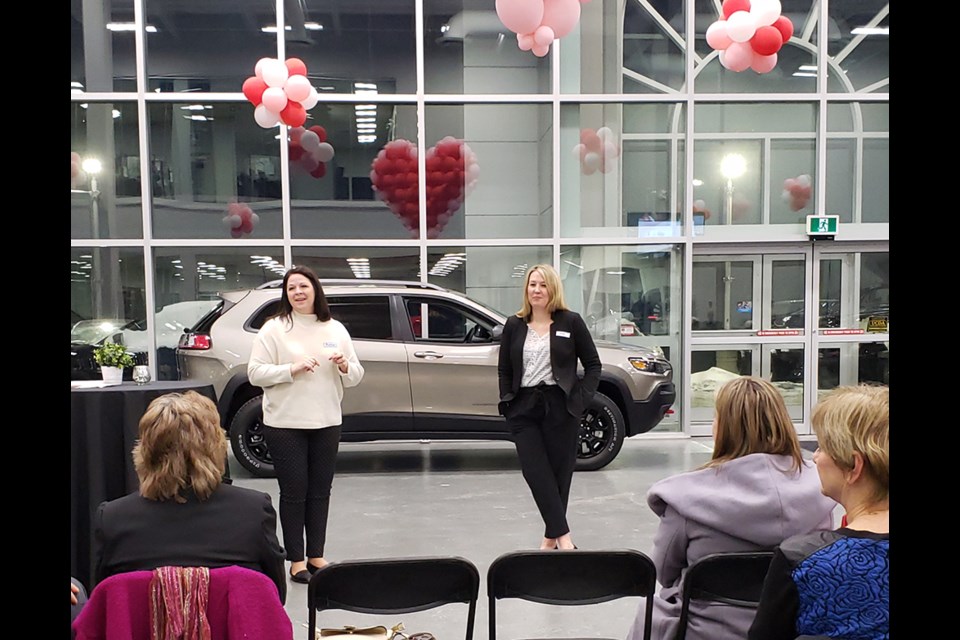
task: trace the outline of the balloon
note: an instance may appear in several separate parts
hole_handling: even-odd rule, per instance
[[[534,34],[534,41],[536,45],[545,46],[549,46],[555,39],[554,31],[548,26],[543,25],[537,28]]]
[[[319,137],[316,133],[310,130],[307,130],[301,135],[300,144],[304,149],[311,153],[316,151],[320,145]]]
[[[749,42],[753,50],[761,56],[768,56],[777,53],[783,44],[783,39],[779,30],[772,26],[767,26],[759,27]]]
[[[254,76],[246,79],[243,84],[242,89],[245,96],[254,106],[258,106],[262,101],[262,96],[267,87],[267,85],[260,79]]]
[[[610,141],[614,141],[614,135],[612,130],[608,127],[605,126],[597,129],[596,134],[599,139],[604,142]]]
[[[812,183],[811,176],[807,174],[803,174],[798,176],[796,180],[796,184],[800,185],[802,187],[810,187]]]
[[[771,25],[780,31],[783,42],[786,43],[793,36],[794,30],[792,22],[788,18],[781,16]]]
[[[734,12],[741,11],[749,11],[751,3],[750,0],[725,0],[722,4],[722,13],[724,17],[728,19]]]
[[[734,43],[741,43],[746,42],[752,38],[756,30],[757,26],[754,19],[748,11],[737,11],[730,16],[727,21],[727,34]]]
[[[295,144],[299,144],[300,139],[305,130],[301,125],[296,127],[291,127],[289,131],[289,138],[290,142]]]
[[[516,33],[531,33],[541,24],[544,14],[544,0],[496,0],[495,6],[497,14],[504,26]]]
[[[761,74],[771,71],[776,65],[778,58],[777,52],[769,55],[761,55],[755,52],[754,52],[750,67],[754,71]]]
[[[615,158],[619,155],[620,151],[618,146],[614,142],[607,141],[603,143],[603,154],[605,158]]]
[[[581,129],[580,140],[590,151],[600,151],[602,143],[598,134],[592,129]]]
[[[546,56],[549,51],[549,46],[533,45],[532,52],[538,57],[542,57]]]
[[[582,160],[583,155],[586,153],[587,149],[583,143],[579,143],[573,147],[572,151],[574,156],[578,158],[578,160]]]
[[[759,26],[771,25],[781,16],[781,4],[779,0],[751,0],[749,11],[753,16],[756,24]]]
[[[709,46],[716,50],[725,50],[732,42],[727,32],[727,22],[724,20],[719,20],[711,24],[706,31],[706,40]]]
[[[302,75],[295,75],[288,77],[283,87],[288,99],[298,102],[301,102],[310,96],[310,91],[312,87],[308,79]]]
[[[288,58],[285,62],[289,75],[293,76],[297,75],[306,76],[307,70],[305,63],[300,58]]]
[[[797,183],[797,181],[793,178],[788,178],[784,180],[784,184],[783,185],[785,190],[791,190]]]
[[[753,60],[753,51],[749,44],[745,42],[733,42],[723,53],[725,54],[724,58],[725,66],[732,71],[737,72],[743,71],[750,67]]]
[[[262,103],[268,110],[279,114],[287,105],[288,101],[287,95],[281,87],[269,87],[263,92],[262,99]]]
[[[578,0],[547,0],[544,4],[543,16],[541,24],[549,27],[553,30],[555,38],[561,38],[567,35],[576,25],[580,17],[581,11]]]
[[[527,33],[523,34],[519,33],[517,35],[518,46],[520,50],[524,51],[528,51],[532,49],[535,44],[535,39],[533,33]]]
[[[319,95],[315,88],[311,86],[310,93],[307,98],[300,102],[306,111],[312,109],[317,103],[319,99]]]
[[[254,117],[257,124],[263,128],[271,128],[279,124],[279,114],[268,110],[265,105],[261,104],[254,109]]]
[[[311,154],[307,153],[301,157],[300,166],[309,173],[316,169],[316,168],[321,162],[315,157]]]
[[[299,126],[303,125],[306,119],[306,112],[300,103],[290,100],[285,107],[280,113],[280,117],[283,123],[289,126]]]
[[[255,66],[255,76],[263,81],[263,68],[273,59],[267,58],[262,58],[258,60]]]
[[[585,155],[583,163],[584,167],[589,170],[594,171],[599,168],[600,164],[600,155],[594,152],[590,152]]]
[[[305,152],[303,148],[297,143],[291,140],[288,147],[288,154],[291,161],[294,162],[299,161],[303,156]]]
[[[276,59],[270,59],[262,66],[262,80],[270,87],[282,88],[289,75],[286,65],[282,62]]]
[[[327,142],[327,130],[317,124],[316,124],[309,128],[317,135],[317,139],[321,142]]]
[[[316,168],[309,172],[312,177],[316,178],[323,178],[326,173],[326,166],[323,162],[319,162]]]
[[[700,199],[693,201],[693,207],[695,211],[705,209],[706,205],[704,200]]]
[[[320,162],[329,162],[334,156],[334,149],[328,142],[320,142],[318,148],[313,154]]]

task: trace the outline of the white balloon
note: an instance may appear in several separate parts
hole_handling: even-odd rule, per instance
[[[290,100],[302,103],[310,94],[312,87],[308,79],[304,75],[297,75],[289,76],[284,84],[283,89]]]
[[[783,190],[781,194],[781,198],[784,202],[788,203],[791,201],[792,197],[791,193],[787,190]]]
[[[278,114],[287,106],[288,100],[288,96],[281,87],[269,87],[263,92],[261,104],[271,111]]]
[[[279,124],[279,114],[272,112],[264,105],[260,104],[255,108],[254,117],[257,124],[263,128],[271,128]]]
[[[276,59],[270,59],[262,66],[262,80],[270,87],[277,87],[282,89],[288,77],[289,72],[284,62]]]
[[[318,133],[308,130],[301,135],[300,144],[306,151],[313,153],[318,149],[320,143]]]
[[[613,131],[608,127],[605,126],[597,129],[596,133],[600,140],[605,142],[608,141],[613,141],[614,137]]]
[[[693,206],[695,209],[702,210],[706,208],[706,206],[705,201],[701,199],[698,199],[693,202]]]
[[[313,108],[317,103],[319,99],[319,95],[315,88],[311,85],[309,95],[302,101],[300,101],[305,110],[309,110]]]
[[[252,213],[250,217],[252,225],[256,225],[259,221],[259,215],[256,213]]]
[[[573,147],[572,153],[575,157],[579,159],[581,153],[583,153],[586,148],[584,144],[580,143]]]
[[[725,59],[726,55],[726,50],[720,50],[718,54],[718,58],[720,62],[723,67],[729,69]]]
[[[725,49],[732,43],[727,31],[727,22],[724,20],[718,20],[709,26],[705,35],[708,45],[715,50],[721,51]]]
[[[603,142],[603,154],[605,158],[609,158],[613,159],[619,156],[619,148],[615,143],[610,141]]]
[[[263,72],[264,66],[271,62],[271,60],[275,60],[277,59],[266,58],[262,58],[255,64],[255,76],[261,80],[263,80]]]
[[[727,20],[727,34],[732,41],[741,43],[749,41],[756,32],[757,25],[754,17],[748,11],[735,11]]]
[[[600,155],[594,152],[589,152],[584,156],[583,163],[584,168],[594,171],[599,168],[600,164]]]
[[[334,148],[328,142],[321,142],[313,153],[314,157],[318,159],[321,162],[329,162],[334,156]]]
[[[797,184],[803,187],[807,187],[811,186],[812,182],[811,176],[807,174],[804,174],[797,177],[796,180]]]
[[[232,214],[228,216],[228,222],[230,227],[236,229],[234,228],[239,228],[242,224],[242,218],[238,215]]]
[[[779,0],[751,0],[749,13],[754,17],[756,26],[762,26],[771,25],[780,17],[782,8]]]

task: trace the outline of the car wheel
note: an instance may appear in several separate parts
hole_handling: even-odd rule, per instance
[[[581,420],[579,428],[576,470],[597,470],[609,464],[618,454],[623,444],[625,432],[625,423],[620,409],[610,398],[601,393],[596,393]]]
[[[258,395],[242,405],[234,415],[230,423],[229,432],[232,449],[237,460],[243,467],[256,477],[275,477],[275,473],[272,460],[263,434],[262,409],[262,395]]]

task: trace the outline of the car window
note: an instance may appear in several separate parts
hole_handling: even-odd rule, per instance
[[[247,324],[246,329],[255,332],[257,332],[269,318],[277,313],[280,305],[279,299],[268,303],[263,306],[255,313]]]
[[[411,328],[416,340],[426,342],[463,343],[490,342],[492,338],[492,329],[494,323],[463,307],[451,302],[426,298],[406,298],[405,303]]]
[[[328,296],[328,302],[332,317],[344,324],[352,339],[393,340],[389,302],[389,297],[385,295],[376,296]]]

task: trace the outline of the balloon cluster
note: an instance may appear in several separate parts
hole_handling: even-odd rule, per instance
[[[702,214],[705,221],[710,218],[711,214],[710,210],[706,208],[706,204],[704,200],[698,199],[693,202],[693,214]]]
[[[580,143],[573,147],[573,154],[579,158],[581,171],[585,175],[593,175],[598,169],[603,173],[609,173],[616,165],[616,159],[621,155],[621,147],[617,144],[613,131],[607,127],[602,127],[596,130],[586,128],[580,130]]]
[[[426,174],[427,238],[437,238],[454,213],[462,206],[466,196],[476,185],[479,175],[479,167],[475,153],[461,140],[447,136],[428,149],[426,155]],[[395,139],[384,146],[373,161],[370,176],[375,193],[401,221],[412,237],[419,238],[419,203],[417,146],[406,139]]]
[[[787,178],[784,182],[781,196],[784,202],[788,203],[791,210],[795,212],[799,211],[807,205],[812,193],[812,180],[810,175],[806,174],[802,174],[794,178]]]
[[[779,49],[792,37],[794,30],[792,22],[781,14],[781,4],[779,0],[724,0],[722,4],[722,16],[706,30],[706,40],[709,46],[719,52],[720,63],[727,69],[739,73],[749,68],[761,74],[771,71],[776,65]]]
[[[71,189],[75,189],[82,172],[81,157],[77,152],[71,152]]]
[[[553,41],[567,35],[576,25],[580,17],[580,4],[590,0],[496,0],[496,12],[504,26],[516,33],[518,47],[524,51],[532,51],[537,57],[543,57],[549,52],[549,48]]]
[[[317,91],[310,83],[306,76],[307,72],[305,63],[297,58],[289,58],[285,62],[278,59],[262,58],[256,63],[254,76],[247,78],[241,87],[245,97],[255,106],[254,117],[258,125],[264,128],[270,128],[282,123],[291,127],[302,126],[306,120],[306,111],[314,107],[319,99]]]
[[[254,226],[259,222],[259,216],[245,203],[232,202],[228,204],[227,215],[222,219],[223,225],[230,230],[230,235],[234,238],[238,238],[243,235],[252,233]]]
[[[290,161],[294,167],[299,167],[315,178],[323,178],[326,174],[326,165],[334,156],[334,147],[328,143],[326,130],[321,125],[315,125],[307,129],[301,126],[289,128],[288,152]]]

